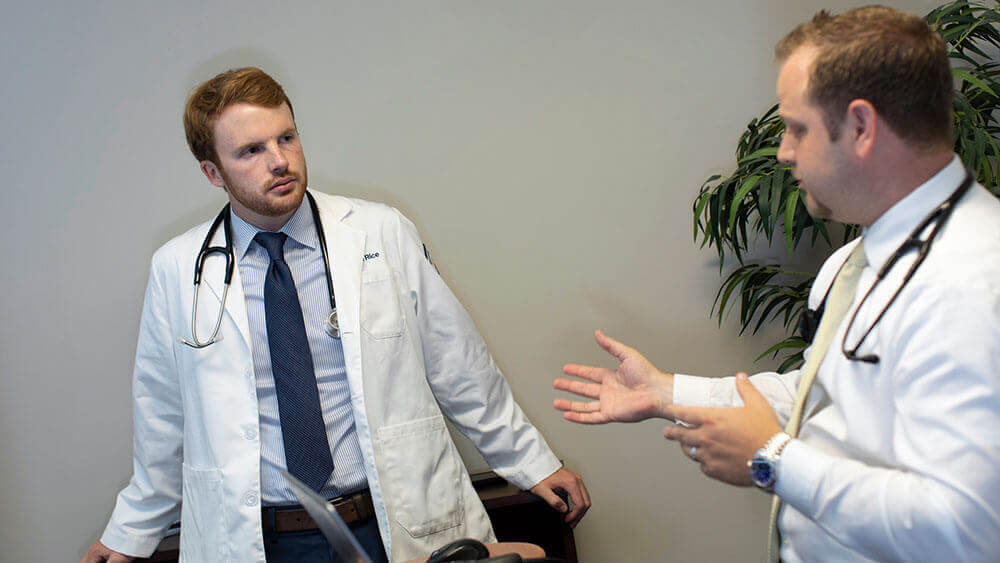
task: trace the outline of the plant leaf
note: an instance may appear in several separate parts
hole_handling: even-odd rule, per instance
[[[748,178],[744,181],[736,192],[731,201],[732,202],[729,213],[728,228],[731,233],[733,231],[737,214],[741,206],[741,204],[747,193],[755,187],[760,180],[760,176],[755,175]]]
[[[983,81],[964,70],[956,68],[952,70],[953,75],[976,86],[981,90],[988,93],[994,97],[998,97],[996,93]]]
[[[757,158],[766,157],[774,157],[777,155],[778,147],[765,147],[756,150],[752,153],[739,159],[738,165],[742,165]]]
[[[784,228],[787,252],[790,257],[794,247],[794,236],[793,234],[795,226],[794,218],[796,209],[798,202],[800,189],[796,188],[790,194],[785,207],[784,224]]]

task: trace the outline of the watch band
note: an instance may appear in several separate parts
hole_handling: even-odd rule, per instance
[[[775,434],[756,452],[754,456],[747,464],[751,479],[755,486],[767,492],[772,492],[777,479],[777,465],[782,451],[792,439],[790,435],[782,431]]]
[[[775,462],[777,462],[783,450],[791,440],[791,436],[783,431],[780,431],[770,438],[761,449],[759,453],[770,458]]]

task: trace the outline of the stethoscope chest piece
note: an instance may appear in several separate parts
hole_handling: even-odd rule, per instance
[[[333,338],[338,339],[340,338],[340,331],[338,315],[335,307],[328,317],[325,324],[325,330],[328,335]]]

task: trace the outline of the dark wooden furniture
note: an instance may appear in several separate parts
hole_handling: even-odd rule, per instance
[[[527,542],[541,546],[549,557],[562,558],[568,563],[577,563],[577,556],[573,530],[563,520],[563,515],[555,511],[541,498],[527,491],[523,491],[501,479],[478,481],[475,486],[492,522],[498,541],[505,542]]]
[[[534,494],[519,489],[491,473],[473,476],[474,484],[492,522],[498,540],[504,542],[527,542],[541,546],[549,557],[565,559],[567,563],[577,563],[576,547],[572,529],[563,520],[563,516],[555,511],[545,502]],[[178,561],[178,535],[172,535],[165,538],[152,556],[147,559],[138,559],[137,562],[174,563]]]

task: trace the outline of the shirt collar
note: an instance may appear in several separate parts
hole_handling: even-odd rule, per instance
[[[314,225],[314,221],[309,203],[304,197],[298,208],[285,224],[277,231],[284,233],[296,243],[311,250],[317,246],[318,242],[317,232]],[[262,230],[249,224],[237,215],[230,209],[234,241],[234,250],[239,261],[244,257],[255,235]]]
[[[902,244],[915,227],[950,195],[960,185],[967,171],[959,158],[956,154],[950,163],[884,213],[868,228],[864,230],[863,237],[868,263],[876,269],[880,269],[890,257]]]

